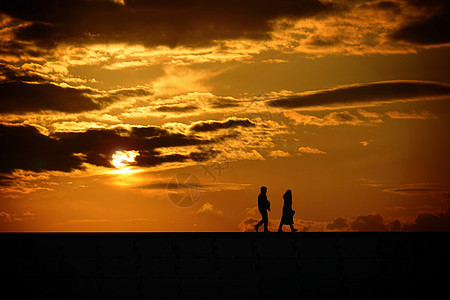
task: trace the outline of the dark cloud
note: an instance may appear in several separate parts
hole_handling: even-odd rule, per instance
[[[163,105],[156,108],[155,109],[156,111],[163,112],[188,112],[193,111],[198,109],[198,107],[193,105],[187,105],[183,106],[177,105]]]
[[[136,188],[145,189],[171,189],[175,190],[186,189],[190,189],[194,188],[202,190],[212,189],[213,190],[216,188],[232,188],[235,186],[232,184],[228,186],[220,183],[200,183],[195,176],[190,178],[191,180],[186,183],[179,182],[166,180],[167,181],[152,182],[152,183],[136,186]],[[185,176],[187,177],[182,179],[186,179],[190,176]],[[185,175],[190,175],[189,173]]]
[[[239,107],[241,105],[238,101],[225,98],[222,98],[218,97],[220,98],[215,98],[211,100],[210,101],[210,107],[218,109],[235,107]]]
[[[35,127],[27,125],[0,125],[0,142],[2,146],[0,153],[0,173],[8,173],[16,169],[21,169],[35,171],[55,170],[68,172],[75,169],[83,169],[82,163],[87,163],[98,166],[113,167],[111,160],[112,154],[118,150],[137,150],[140,154],[136,159],[136,166],[153,166],[168,162],[178,162],[188,160],[200,161],[207,158],[212,153],[193,152],[188,155],[173,154],[169,155],[161,155],[157,148],[180,146],[208,144],[211,140],[204,140],[180,134],[176,134],[154,127],[142,128],[133,128],[129,131],[122,128],[94,130],[89,130],[85,132],[69,133],[58,133],[52,136],[46,136],[40,133]]]
[[[434,45],[450,43],[450,3],[446,0],[434,0],[428,1],[410,0],[409,2],[415,9],[424,11],[424,15],[428,14],[431,16],[417,20],[417,19],[412,22],[405,25],[390,35],[391,38],[395,40],[408,42],[423,45]]]
[[[326,229],[328,230],[332,230],[347,229],[348,225],[347,226],[347,221],[345,218],[339,217],[335,219],[334,219],[332,223],[327,224]]]
[[[418,184],[409,185],[382,190],[385,192],[393,193],[405,196],[428,196],[441,197],[445,198],[445,194],[449,191],[448,187],[444,186],[431,186],[427,184],[423,183],[416,183]]]
[[[349,219],[349,221],[340,217],[334,220],[326,226],[326,230],[338,230],[345,231],[349,230],[354,231],[385,231],[398,232],[402,231],[407,232],[425,232],[450,231],[450,208],[446,212],[435,215],[428,213],[423,213],[418,215],[413,223],[402,223],[398,220],[394,220],[390,222],[386,222],[381,215],[367,215]]]
[[[388,226],[388,230],[394,232],[402,231],[401,230],[401,226],[402,226],[399,220],[395,220],[391,222],[386,226]]]
[[[373,2],[364,3],[359,6],[362,8],[368,8],[378,10],[382,10],[391,11],[397,14],[401,14],[401,9],[398,3],[397,2],[389,1],[371,1]]]
[[[345,218],[339,217],[335,219],[330,223],[326,225],[326,230],[337,231],[349,231],[347,230],[356,231],[399,231],[400,229],[396,227],[396,225],[401,226],[401,224],[392,224],[386,225],[384,220],[382,216],[378,215],[366,215],[362,216],[359,216],[355,218],[351,218],[347,221]],[[391,230],[396,228],[398,230]]]
[[[413,223],[402,223],[398,220],[387,222],[384,219],[381,215],[364,215],[347,219],[340,217],[335,219],[330,223],[326,225],[325,230],[334,231],[351,231],[374,232],[386,231],[397,232],[427,232],[450,231],[450,207],[446,212],[435,215],[428,213],[423,213],[418,215]],[[251,216],[247,216],[239,225],[241,231],[254,231],[254,226],[259,220]],[[301,231],[308,231],[307,223],[313,224],[318,222],[300,220],[296,219],[294,223],[303,227]],[[321,226],[316,226],[315,232]],[[279,224],[275,221],[273,223]]]
[[[13,113],[36,112],[48,110],[73,113],[99,109],[100,105],[94,102],[92,99],[85,95],[86,90],[66,87],[62,87],[51,84],[33,84],[22,82],[4,82],[0,84],[0,113]]]
[[[402,226],[402,231],[423,232],[429,232],[446,231],[446,232],[450,231],[450,209],[448,209],[447,212],[437,215],[433,215],[428,213],[424,213],[419,215],[418,216],[413,224],[406,224]]]
[[[157,136],[168,135],[171,133],[167,130],[156,126],[149,126],[147,127],[132,127],[130,131],[130,135],[134,137],[138,137],[144,138]]]
[[[321,106],[338,106],[342,104],[355,104],[362,103],[385,102],[408,100],[417,100],[438,98],[450,96],[450,84],[438,82],[412,81],[386,81],[370,83],[350,85],[324,90],[315,91],[273,100],[267,102],[269,106],[288,108],[299,108]]]
[[[108,129],[96,130],[90,130],[80,133],[59,133],[54,136],[64,141],[65,145],[74,153],[83,153],[87,155],[87,162],[96,165],[108,167],[112,167],[110,160],[113,153],[118,150],[136,150],[141,153],[136,159],[136,164],[140,166],[153,166],[168,161],[174,162],[177,161],[182,161],[188,158],[183,156],[177,155],[159,156],[158,148],[181,146],[198,145],[209,143],[209,140],[203,140],[177,133],[170,133],[162,129],[161,130],[151,127],[145,132],[144,128],[132,129],[130,135],[124,129],[106,130]]]
[[[155,155],[155,153],[151,151],[143,151],[142,154],[137,157],[136,158],[136,164],[143,167],[150,167],[158,165],[163,163],[170,162],[183,162],[189,159],[189,156],[179,154],[175,154],[167,155],[163,156]]]
[[[307,44],[310,45],[318,47],[328,47],[335,46],[341,44],[342,44],[343,40],[340,36],[322,36],[316,35],[318,36],[313,36],[308,42]]]
[[[41,82],[46,80],[42,77],[36,74],[31,73],[14,66],[0,63],[0,75],[4,77],[3,80],[5,82],[14,82],[18,81],[23,82],[21,81],[34,82]]]
[[[333,120],[339,123],[356,123],[360,120],[358,118],[347,111],[342,111],[344,112],[338,112],[332,113],[329,115],[331,120]]]
[[[384,222],[384,218],[379,215],[367,215],[365,216],[359,216],[351,222],[350,227],[351,230],[358,231],[388,231],[388,229]]]
[[[135,97],[140,97],[149,96],[153,94],[153,92],[147,89],[141,88],[126,88],[122,89],[113,91],[108,95],[111,96],[116,96]]]
[[[79,156],[73,156],[73,152],[67,150],[61,142],[57,140],[41,134],[35,127],[29,126],[8,126],[0,124],[0,142],[2,146],[0,149],[0,173],[8,173],[15,169],[21,169],[34,171],[51,170],[69,171],[73,169],[77,169],[81,168],[82,160]]]
[[[41,57],[47,53],[49,49],[39,48],[34,47],[27,42],[15,41],[0,41],[0,60],[4,60],[4,57],[10,56],[25,60],[31,57]]]
[[[0,174],[0,187],[2,186],[6,186],[10,185],[12,180],[11,176],[9,176],[5,174]]]
[[[194,161],[199,162],[203,162],[208,160],[209,159],[213,158],[219,154],[219,151],[217,151],[213,149],[200,149],[201,151],[196,152],[192,152],[189,154],[189,158]]]
[[[68,87],[63,87],[48,83],[45,83],[45,78],[33,72],[12,65],[0,63],[0,113],[18,113],[46,111],[47,110],[74,113],[98,109],[101,108],[100,104],[94,101],[88,96],[97,93],[92,89],[79,89]]]
[[[413,195],[420,194],[426,194],[433,193],[441,191],[441,189],[437,188],[392,188],[394,189],[390,189],[386,190],[386,191],[394,193],[403,194],[409,195],[409,194]]]
[[[290,0],[270,1],[252,0],[248,1],[226,0],[210,1],[200,0],[156,1],[132,0],[125,1],[125,6],[110,0],[96,0],[62,1],[55,0],[35,1],[19,0],[15,1],[2,1],[0,5],[0,11],[12,17],[27,21],[32,21],[31,25],[17,28],[16,37],[21,40],[34,42],[43,47],[53,47],[59,43],[121,42],[140,43],[147,45],[168,45],[172,47],[179,45],[201,45],[215,40],[247,38],[254,39],[267,39],[270,28],[269,21],[278,17],[303,17],[312,16],[336,10],[336,6],[330,3],[323,3],[318,0],[306,0],[300,1]]]
[[[169,147],[182,146],[197,145],[201,145],[206,144],[210,142],[209,140],[201,140],[195,137],[187,136],[177,133],[173,133],[168,135],[156,137],[151,138],[146,140],[146,146],[152,147],[156,149],[156,148]]]
[[[157,182],[144,185],[137,186],[137,188],[144,189],[151,189],[149,190],[156,189],[156,190],[165,189],[163,190],[174,188],[172,189],[177,189],[177,187],[168,183],[167,181],[162,181],[164,182]],[[179,186],[178,187],[179,189]]]
[[[112,90],[107,92],[102,96],[96,98],[97,102],[105,106],[109,105],[109,104],[123,100],[124,98],[143,97],[149,96],[153,95],[153,91],[148,88],[142,88],[136,87],[138,88],[127,88],[116,90]],[[96,94],[100,94],[94,90],[88,90],[87,93]]]
[[[255,124],[248,119],[227,119],[229,120],[221,121],[205,121],[197,122],[190,126],[190,130],[198,132],[204,132],[215,131],[221,129],[231,128],[238,127],[252,127],[256,126]]]

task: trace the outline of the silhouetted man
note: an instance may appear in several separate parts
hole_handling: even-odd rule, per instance
[[[258,229],[263,223],[264,225],[264,232],[268,232],[268,212],[266,211],[270,211],[270,203],[267,198],[266,191],[267,193],[267,187],[263,186],[260,189],[260,193],[258,196],[258,209],[261,214],[262,218],[262,219],[256,226],[255,224],[255,229],[258,233]]]

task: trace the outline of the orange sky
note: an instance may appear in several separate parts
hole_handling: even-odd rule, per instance
[[[449,3],[443,0],[341,1],[300,0],[280,1],[143,1],[81,0],[73,4],[59,1],[34,2],[14,1],[0,5],[0,231],[249,231],[260,218],[256,205],[260,185],[267,185],[272,208],[268,219],[275,230],[281,217],[282,196],[286,189],[292,189],[296,226],[305,231],[346,230],[449,230],[450,214],[449,138],[450,118]]]

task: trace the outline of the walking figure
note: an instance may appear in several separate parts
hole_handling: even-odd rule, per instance
[[[261,192],[258,196],[258,209],[262,217],[261,221],[257,224],[255,225],[255,229],[258,233],[258,229],[263,223],[264,225],[264,232],[269,232],[268,227],[268,212],[266,211],[270,211],[270,202],[268,201],[266,193],[267,193],[267,187],[263,186],[260,189]]]
[[[285,225],[289,225],[291,229],[292,232],[299,230],[293,227],[293,217],[295,213],[295,212],[292,208],[292,194],[291,190],[287,190],[283,196],[284,202],[282,214],[282,216],[279,227],[278,232],[283,232],[282,230],[282,226]]]

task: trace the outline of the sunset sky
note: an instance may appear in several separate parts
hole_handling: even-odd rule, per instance
[[[267,186],[272,208],[269,218],[272,231],[279,226],[284,190],[292,189],[295,224],[301,231],[356,230],[438,230],[450,227],[450,3],[446,0],[347,1],[343,0],[162,1],[126,0],[32,1],[16,0],[0,2],[0,231],[247,231],[261,219],[256,207],[260,185]]]

